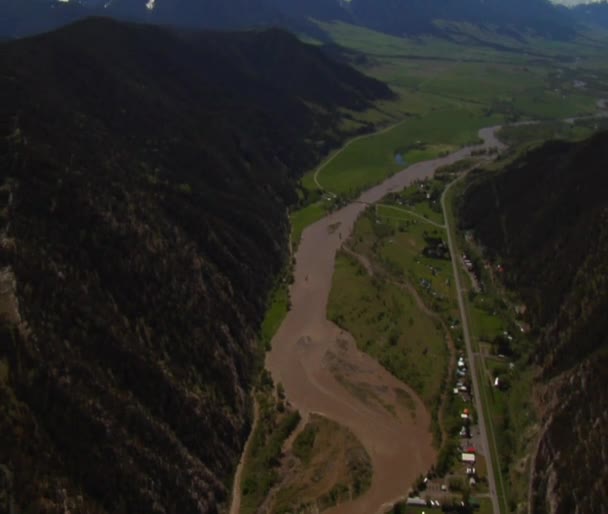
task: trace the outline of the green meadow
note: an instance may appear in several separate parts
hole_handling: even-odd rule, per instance
[[[447,365],[446,343],[440,326],[420,309],[412,295],[397,285],[368,275],[364,268],[352,256],[341,252],[337,257],[328,307],[328,318],[349,331],[355,338],[360,349],[374,357],[390,372],[413,387],[429,406],[438,398]]]
[[[270,349],[271,341],[289,310],[289,291],[288,284],[284,282],[279,282],[273,291],[269,299],[269,303],[261,329],[261,339],[266,349]]]
[[[379,259],[392,275],[399,279],[405,280],[414,286],[425,303],[436,312],[451,316],[457,316],[455,290],[452,277],[451,260],[426,257],[423,253],[429,238],[446,240],[446,231],[405,212],[395,211],[388,206],[380,205],[375,209],[369,210],[357,223],[352,244],[354,250],[371,258]]]
[[[452,109],[433,111],[424,116],[410,117],[385,132],[356,140],[312,174],[324,190],[352,197],[361,191],[378,183],[409,165],[446,154],[468,144],[478,143],[477,133],[479,129],[500,122],[500,116],[488,116],[478,109]],[[306,177],[303,182],[306,188],[311,186],[310,177]],[[405,164],[398,162],[397,154],[401,154]]]
[[[399,96],[395,100],[379,102],[365,113],[348,113],[347,124],[356,126],[357,120],[387,125],[399,120],[404,121],[390,131],[357,141],[328,162],[317,176],[322,188],[337,193],[349,194],[379,182],[401,167],[394,160],[396,154],[422,141],[428,146],[419,152],[410,152],[407,164],[437,156],[442,151],[471,142],[479,128],[506,120],[537,119],[556,119],[595,112],[597,99],[608,90],[608,73],[594,65],[605,56],[606,41],[600,37],[566,43],[558,43],[526,37],[515,39],[497,35],[491,31],[464,24],[450,24],[461,36],[449,39],[436,37],[400,38],[343,23],[318,23],[336,43],[366,55],[368,61],[359,67],[364,72],[388,83]],[[305,188],[317,187],[309,174],[304,180]],[[593,72],[581,65],[576,58],[593,65]],[[575,81],[584,81],[584,89],[575,85]]]
[[[290,215],[292,244],[297,246],[303,231],[306,227],[323,218],[327,213],[326,205],[324,201],[319,201],[293,212]]]
[[[311,192],[321,189],[338,195],[347,200],[413,163],[439,156],[476,141],[478,129],[487,126],[520,120],[544,120],[548,123],[574,116],[594,114],[598,98],[608,98],[608,67],[604,63],[608,40],[604,33],[589,33],[577,40],[566,42],[549,41],[523,34],[517,39],[495,34],[490,30],[466,24],[444,23],[438,25],[452,30],[450,38],[432,37],[401,38],[339,22],[318,24],[334,42],[366,56],[358,67],[363,72],[388,83],[397,95],[394,99],[377,102],[364,112],[344,111],[343,131],[353,133],[372,122],[380,131],[365,137],[358,137],[341,149],[334,151],[318,169],[312,170],[302,178],[302,187]],[[322,217],[328,204],[318,200],[314,207],[308,206],[292,215],[293,237],[296,244],[304,227]],[[574,131],[578,136],[589,132],[581,128]],[[542,132],[531,140],[542,140],[546,134]],[[530,135],[533,129],[523,130]]]

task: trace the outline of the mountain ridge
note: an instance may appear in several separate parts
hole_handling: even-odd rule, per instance
[[[0,511],[106,513],[139,512],[214,513],[229,498],[227,490],[251,422],[250,392],[260,360],[257,338],[269,294],[287,260],[287,206],[296,199],[295,177],[317,161],[323,151],[347,137],[338,130],[338,108],[363,109],[367,102],[392,93],[386,86],[328,58],[322,52],[279,30],[239,34],[185,33],[92,18],[51,33],[0,45],[1,80],[0,199],[2,206],[0,325]],[[312,93],[305,93],[306,83],[290,83],[283,72],[286,61],[306,72]],[[249,65],[262,55],[269,60],[266,69]],[[316,81],[335,85],[314,89]]]
[[[442,34],[434,22],[438,20],[461,21],[494,25],[498,31],[524,31],[550,38],[565,39],[573,37],[577,30],[577,24],[586,21],[584,16],[576,16],[569,9],[551,4],[546,0],[516,0],[509,2],[502,0],[489,0],[483,3],[476,0],[465,0],[454,5],[437,0],[353,0],[346,2],[339,0],[317,0],[305,2],[301,0],[172,0],[114,0],[110,2],[84,1],[60,2],[56,0],[5,0],[5,18],[0,24],[0,35],[18,37],[56,28],[74,20],[93,15],[102,15],[130,21],[204,29],[216,28],[229,29],[262,26],[278,26],[324,38],[323,32],[308,19],[313,18],[323,21],[345,21],[390,34],[414,36],[425,33]]]
[[[538,445],[532,455],[530,497],[530,513],[602,512],[608,480],[605,470],[608,435],[606,431],[608,347],[606,309],[608,305],[608,198],[608,180],[603,167],[607,159],[608,131],[577,143],[554,141],[529,151],[499,172],[479,175],[470,184],[465,193],[461,211],[463,229],[471,229],[486,248],[486,256],[504,264],[506,284],[527,308],[526,321],[531,325],[534,344],[529,350],[529,362],[517,363],[536,371],[535,392],[539,423]],[[516,433],[517,438],[529,437]]]

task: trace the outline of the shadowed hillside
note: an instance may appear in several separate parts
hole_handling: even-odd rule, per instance
[[[462,209],[463,227],[472,228],[491,254],[499,257],[504,264],[507,285],[518,292],[528,309],[528,316],[537,345],[532,352],[532,362],[540,368],[537,387],[542,425],[538,449],[533,466],[533,513],[603,512],[608,481],[606,472],[608,392],[608,257],[608,178],[605,167],[608,157],[608,133],[603,133],[581,143],[552,142],[529,152],[499,173],[478,176],[466,192]]]
[[[172,34],[156,28],[125,25],[105,20],[89,20],[48,35],[0,46],[1,138],[0,315],[0,513],[14,501],[17,512],[190,513],[216,512],[218,502],[223,502],[250,423],[249,392],[256,365],[256,337],[265,309],[266,297],[286,259],[287,206],[295,197],[293,179],[345,136],[337,132],[337,108],[362,109],[372,99],[391,95],[383,85],[331,60],[282,31],[223,34]]]

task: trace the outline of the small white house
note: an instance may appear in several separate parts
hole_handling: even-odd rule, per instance
[[[461,458],[462,462],[469,464],[475,464],[476,460],[476,455],[473,453],[471,453],[466,452],[461,454]]]
[[[406,505],[419,506],[423,506],[423,507],[427,506],[427,501],[422,498],[418,497],[414,497],[412,498],[408,498],[406,503],[408,504]]]

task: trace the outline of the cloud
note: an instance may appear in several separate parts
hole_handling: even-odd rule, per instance
[[[580,4],[597,3],[601,1],[599,0],[550,0],[554,3],[560,4],[568,6],[572,6]]]

